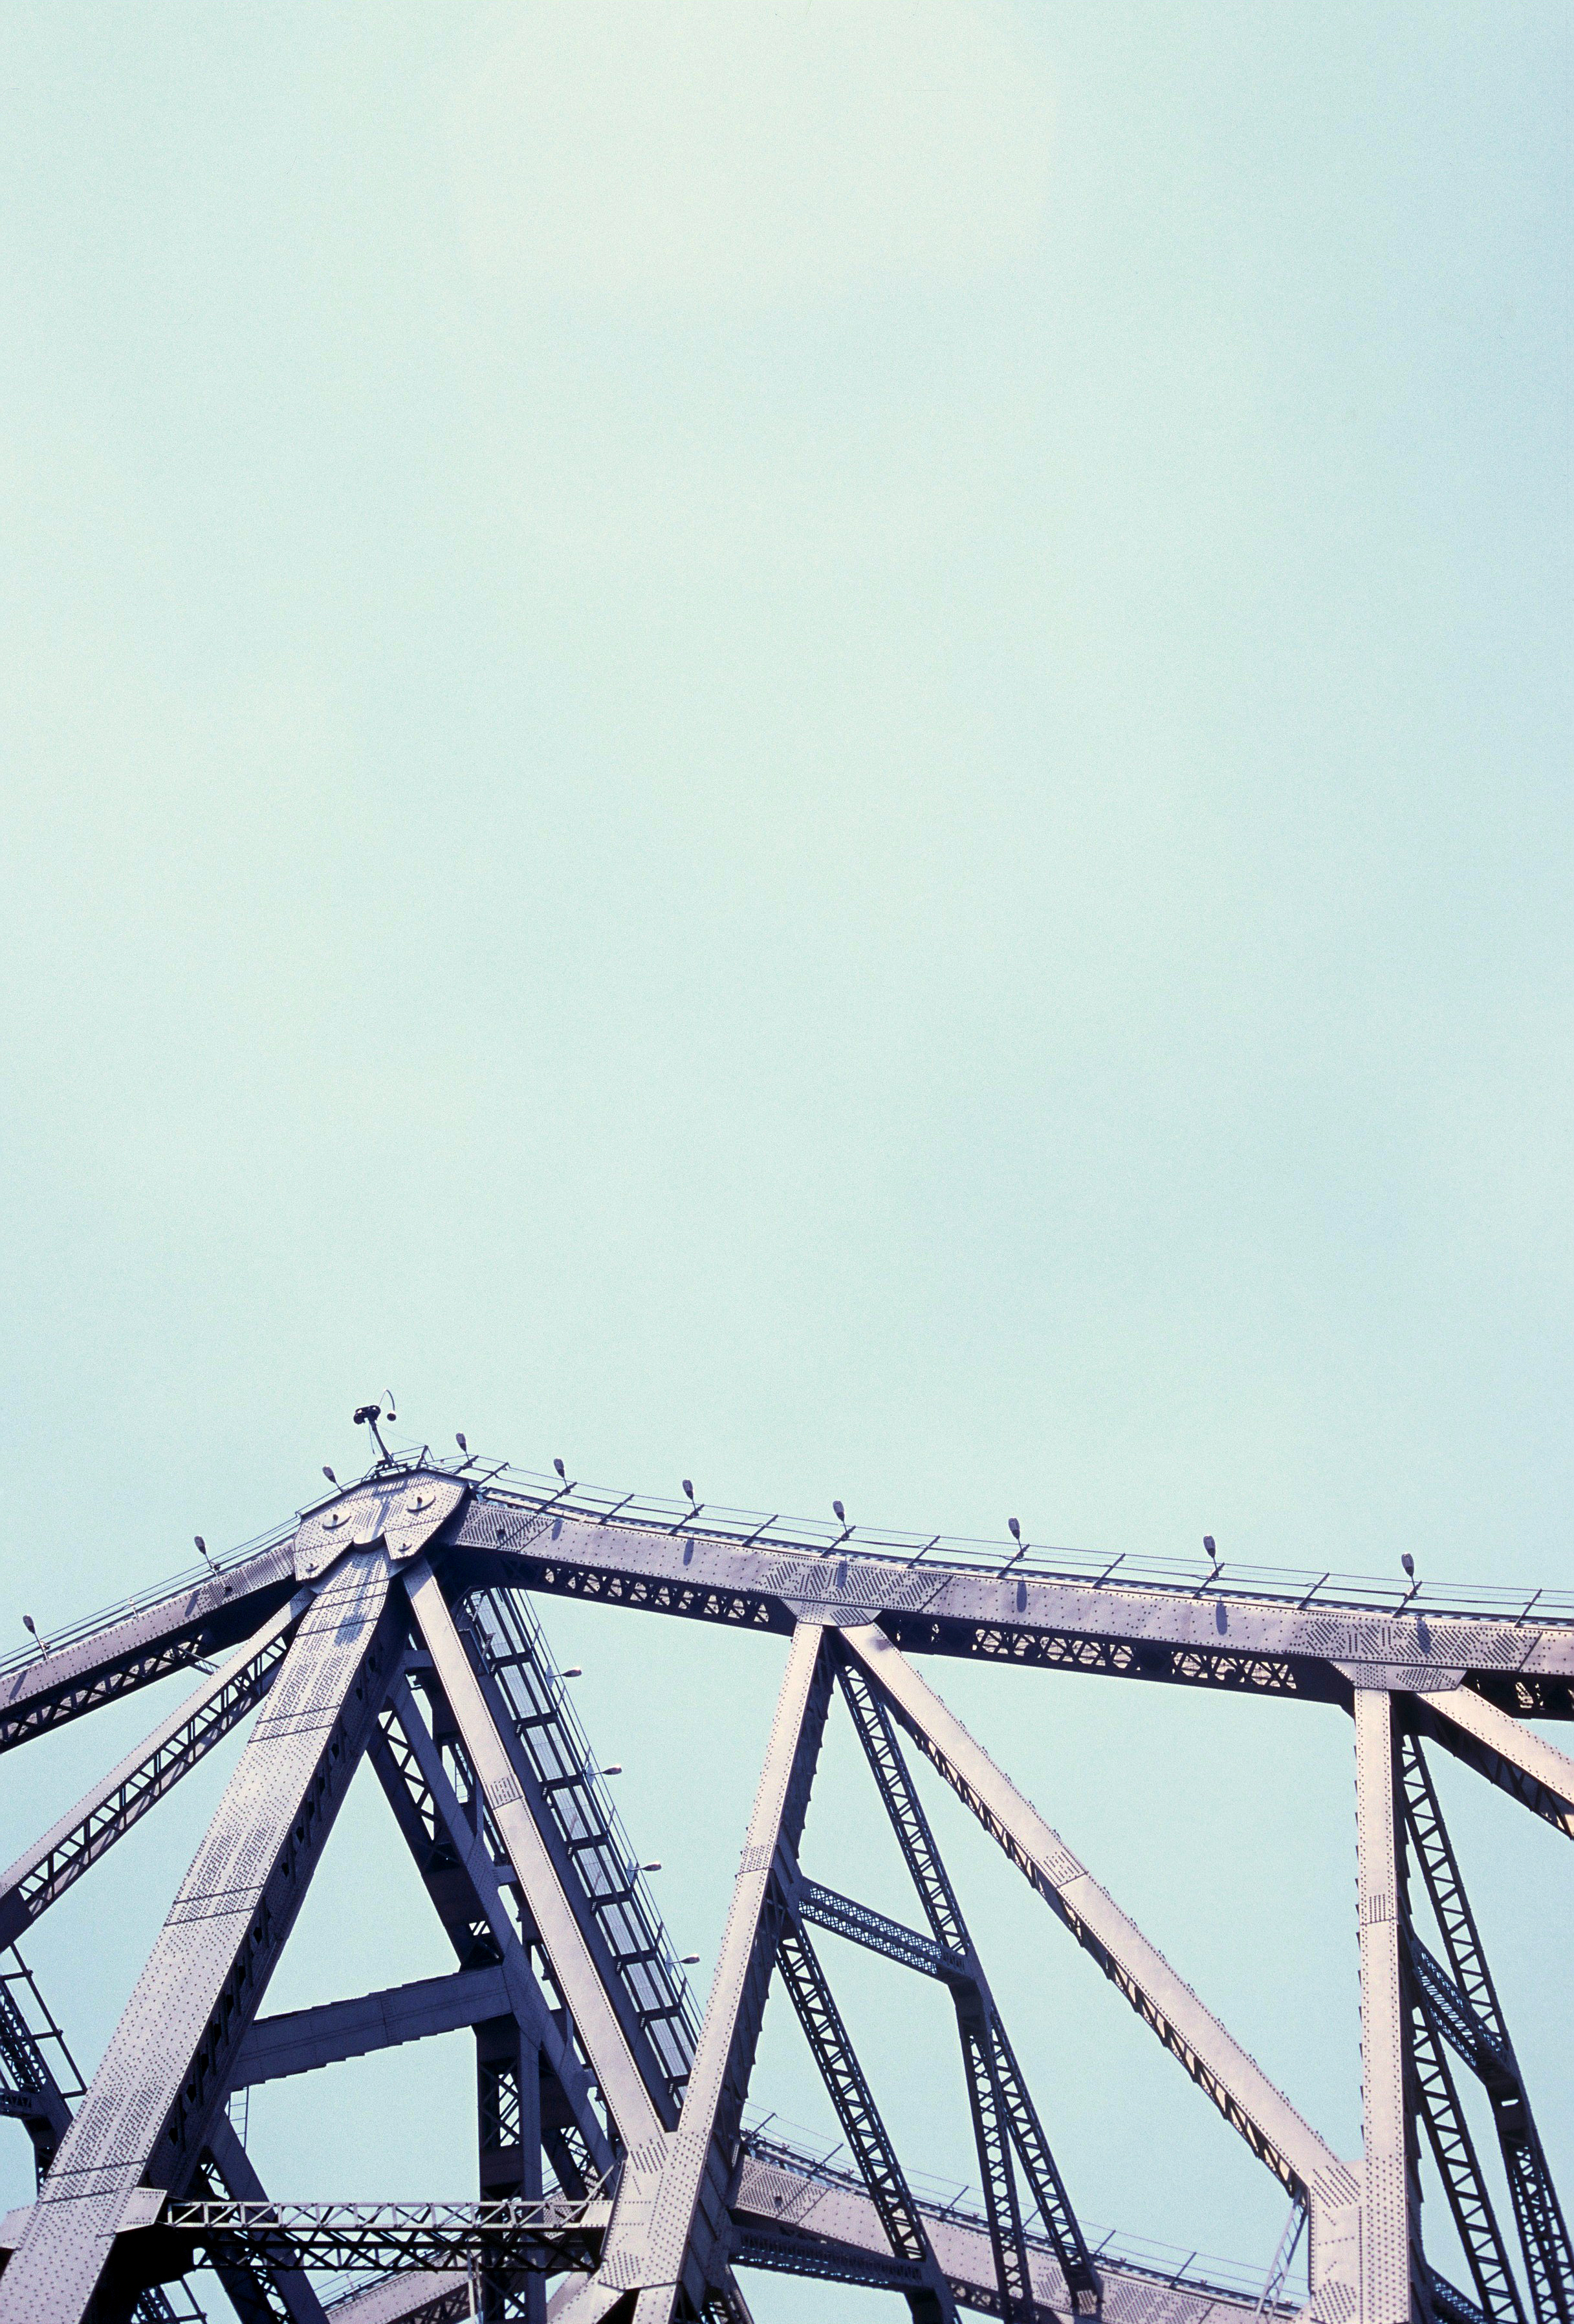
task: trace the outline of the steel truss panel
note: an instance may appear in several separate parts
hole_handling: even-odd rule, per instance
[[[600,2246],[610,2206],[600,2195],[579,2200],[556,2195],[542,2200],[470,2203],[254,2202],[202,2200],[169,2205],[158,2226],[172,2237],[185,2238],[211,2255],[251,2258],[283,2268],[303,2264],[382,2273],[406,2268],[425,2271],[475,2263],[484,2274],[496,2279],[519,2269],[583,2266],[593,2261]]]
[[[227,2088],[227,2070],[288,1932],[382,1701],[403,1613],[388,1607],[388,1560],[376,1550],[350,1558],[329,1578],[301,1620],[295,1640],[77,2117],[62,2139],[27,2227],[0,2282],[0,2324],[76,2324],[85,2314],[139,2185],[175,2185],[194,2166]]]
[[[653,1998],[638,1977],[639,1935],[616,1904],[629,1898],[634,1884],[625,1866],[619,1875],[620,1849],[600,1811],[602,1806],[583,1764],[559,1764],[555,1751],[542,1753],[544,1763],[559,1771],[542,1778],[530,1744],[541,1748],[544,1729],[517,1715],[494,1674],[495,1640],[468,1618],[463,1628],[455,1624],[491,1728],[505,1752],[526,1820],[544,1846],[556,1891],[565,1900],[583,1946],[593,1962],[597,1989],[609,2002],[648,2102],[667,2128],[677,2121],[686,2058],[668,2050],[677,2071],[677,2080],[651,2036],[672,2033],[663,2015],[644,2006]],[[510,1658],[499,1658],[499,1668],[512,1683],[522,1675]],[[608,1893],[609,1882],[621,1888],[621,1898]],[[560,1736],[566,1722],[552,1720]]]
[[[675,2121],[699,2034],[686,1979],[673,1954],[652,1895],[541,1631],[525,1600],[508,1591],[476,1591],[465,1605],[462,1626],[497,1691],[534,1784],[531,1797],[544,1808],[562,1843],[558,1858],[560,1877],[579,1889],[669,2094]]]
[[[888,1639],[878,1630],[858,1627],[843,1633],[846,1643],[907,1732],[1014,1863],[1251,2146],[1292,2191],[1309,2190],[1322,2179],[1338,2188],[1347,2174],[1345,2167],[1100,1887],[1060,1839],[995,1765]]]

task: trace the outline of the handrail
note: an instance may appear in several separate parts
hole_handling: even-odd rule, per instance
[[[418,1468],[462,1477],[486,1500],[540,1512],[550,1506],[555,1518],[616,1529],[653,1530],[764,1554],[830,1554],[940,1572],[970,1572],[1124,1591],[1127,1589],[1309,1609],[1497,1623],[1535,1634],[1574,1627],[1574,1592],[1536,1588],[1403,1581],[1329,1569],[1324,1572],[1127,1552],[1115,1555],[1066,1545],[1024,1548],[977,1536],[933,1536],[780,1516],[708,1503],[703,1506],[615,1491],[496,1464],[436,1462],[424,1446],[403,1452],[368,1474],[374,1478]],[[44,1645],[51,1655],[132,1616],[158,1607],[293,1538],[293,1521],[67,1626],[47,1629]],[[30,1644],[0,1658],[0,1680],[40,1659],[41,1647]]]

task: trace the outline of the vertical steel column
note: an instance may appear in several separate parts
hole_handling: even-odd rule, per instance
[[[1396,1814],[1396,1743],[1391,1695],[1384,1690],[1358,1686],[1355,1693],[1358,1912],[1364,2150],[1361,2209],[1361,2324],[1430,2324],[1430,2305],[1419,2260],[1418,2193],[1412,2163],[1403,1984],[1403,1871]]]
[[[541,2078],[541,2057],[538,2045],[523,2036],[517,2018],[508,2015],[481,2022],[474,2030],[477,2051],[479,2181],[480,2200],[539,2200],[542,2192]],[[487,2324],[504,2324],[504,2319],[524,2319],[526,2324],[541,2324],[545,2313],[545,2277],[540,2271],[531,2270],[484,2282],[482,2313]]]
[[[726,2190],[777,1945],[790,1918],[777,1862],[783,1847],[792,1871],[823,1731],[830,1685],[822,1625],[800,1622],[794,1635],[681,2115],[653,2204],[634,2316],[636,2324],[670,2324],[680,2282],[690,2273],[690,2299],[699,2307],[712,2248],[727,2233]],[[718,2144],[727,2150],[714,2169]]]
[[[627,2157],[600,2267],[559,2310],[560,2324],[596,2324],[626,2291],[637,2290],[637,2324],[670,2324],[681,2284],[693,2310],[702,2313],[721,2274],[730,2227],[726,2200],[742,2113],[778,1941],[792,1919],[787,1901],[832,1683],[820,1625],[801,1621],[794,1633],[703,2024],[676,2132],[653,2138]]]

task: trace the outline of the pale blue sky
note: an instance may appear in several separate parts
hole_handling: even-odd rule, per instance
[[[1564,7],[1055,6],[879,0],[781,8],[666,6],[15,7],[0,24],[0,761],[5,787],[5,1643],[77,1614],[277,1519],[356,1451],[350,1407],[392,1383],[414,1430],[612,1483],[905,1525],[1186,1554],[1208,1528],[1228,1555],[1569,1586],[1569,15]],[[1352,1819],[1341,1719],[940,1666],[941,1687],[1321,2128],[1356,2138]],[[971,1833],[948,1821],[1076,2198],[1094,2218],[1266,2264],[1282,2216],[1274,2189]],[[709,1965],[780,1665],[779,1648],[546,1606],[686,1944]],[[337,2075],[350,2134],[329,2135],[294,2092],[263,2095],[253,2144],[281,2193],[467,2191],[460,2040]],[[1538,1980],[1574,1935],[1574,1878],[1551,1837],[1451,1786],[1557,2158],[1574,2174],[1574,2036]],[[107,1936],[78,1891],[32,1950],[89,2058],[113,2022],[223,1770],[211,1766],[103,1872],[123,1907]],[[441,1961],[369,1800],[354,1802],[277,1991],[303,1999]],[[913,2167],[971,2174],[960,2076],[883,1978],[834,1963]],[[0,1819],[20,1844],[110,1750],[97,1721],[10,1768]],[[855,1768],[834,1762],[810,1828],[826,1871],[901,1893],[863,1869]],[[776,2004],[760,2093],[803,2121],[818,2101]],[[761,2324],[834,2312],[822,2291],[763,2282]]]

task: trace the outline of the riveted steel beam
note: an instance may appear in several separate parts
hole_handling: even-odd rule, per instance
[[[297,2075],[357,2056],[475,2025],[511,2007],[509,1984],[500,1965],[420,1980],[309,2008],[255,2019],[245,2035],[230,2074],[232,2090]]]
[[[799,1879],[793,1899],[801,1919],[838,1935],[929,1978],[942,1981],[958,1974],[955,1958],[931,1938],[807,1878]]]
[[[62,2139],[27,2226],[0,2282],[0,2324],[76,2324],[86,2315],[120,2229],[131,2223],[138,2188],[178,2185],[194,2166],[225,2098],[229,2066],[263,1993],[375,1719],[403,1628],[403,1609],[389,1604],[387,1559],[374,1550],[347,1559],[312,1600],[130,2002],[75,2120]]]
[[[1404,1876],[1395,1794],[1397,1742],[1390,1696],[1384,1691],[1361,1689],[1355,1698],[1356,1768],[1364,2159],[1363,2163],[1361,2311],[1364,2324],[1430,2324],[1430,2304],[1420,2248],[1419,2189],[1410,2134],[1403,1987]]]
[[[482,1586],[507,1569],[529,1588],[745,1628],[788,1631],[800,1618],[838,1626],[876,1621],[907,1651],[1047,1663],[1057,1667],[1347,1703],[1356,1682],[1420,1691],[1471,1685],[1517,1692],[1515,1701],[1544,1716],[1574,1717],[1574,1627],[1536,1620],[1469,1618],[1451,1611],[1321,1604],[1315,1591],[1296,1598],[1215,1587],[1124,1586],[1118,1571],[1104,1581],[1045,1574],[1016,1564],[928,1564],[907,1554],[872,1555],[683,1525],[661,1526],[576,1508],[569,1496],[534,1505],[527,1496],[488,1484],[477,1491],[452,1536],[459,1564]]]

